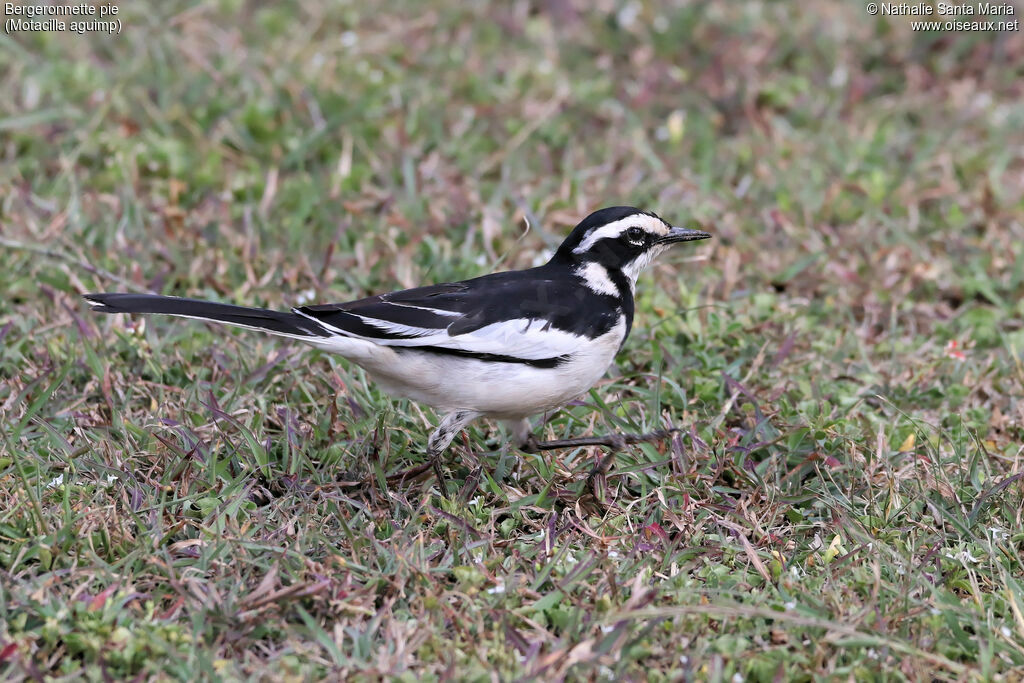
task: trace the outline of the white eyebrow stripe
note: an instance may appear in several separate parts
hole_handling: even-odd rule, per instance
[[[575,248],[573,249],[573,253],[579,254],[587,252],[595,243],[603,239],[610,238],[616,238],[627,228],[637,224],[637,216],[628,216],[628,217],[609,223],[588,233],[584,240]]]
[[[573,249],[573,253],[581,254],[590,250],[594,244],[601,240],[610,238],[614,239],[619,237],[624,231],[631,227],[639,227],[649,234],[660,236],[668,234],[668,227],[660,218],[642,213],[637,213],[599,227],[589,232],[577,247]]]

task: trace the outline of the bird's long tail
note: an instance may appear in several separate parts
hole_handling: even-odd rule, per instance
[[[331,336],[325,329],[313,320],[294,313],[255,308],[184,298],[155,295],[123,293],[96,293],[83,295],[93,310],[106,313],[160,314],[199,319],[264,331],[283,336],[306,339],[321,338]]]

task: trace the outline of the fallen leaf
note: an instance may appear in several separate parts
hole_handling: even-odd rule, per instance
[[[903,442],[899,448],[899,452],[907,453],[913,451],[915,447],[916,441],[916,436],[914,433],[910,433]]]

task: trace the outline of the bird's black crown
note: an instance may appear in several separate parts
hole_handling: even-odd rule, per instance
[[[666,222],[654,213],[629,206],[614,206],[600,209],[590,214],[579,223],[559,247],[558,252],[566,257],[571,257],[573,250],[578,247],[592,230],[632,216],[644,216],[656,218],[667,226]]]

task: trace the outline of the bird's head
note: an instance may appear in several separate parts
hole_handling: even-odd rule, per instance
[[[578,224],[558,249],[555,258],[572,261],[585,269],[590,263],[599,265],[609,272],[620,271],[634,284],[640,272],[657,256],[675,243],[706,239],[712,237],[708,233],[694,229],[673,227],[655,214],[632,207],[619,206],[601,209],[591,214]]]

